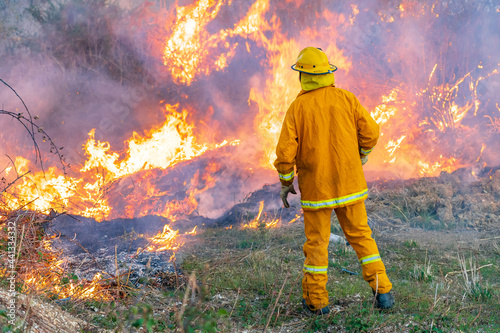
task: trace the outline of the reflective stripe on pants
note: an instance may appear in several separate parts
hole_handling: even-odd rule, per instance
[[[304,276],[302,281],[303,293],[303,297],[308,305],[315,310],[320,309],[328,305],[328,293],[326,289],[328,260],[328,246],[330,234],[330,220],[332,209],[321,209],[314,211],[304,211],[304,222],[305,234],[307,239],[303,247],[305,257],[304,268]],[[313,268],[313,270],[306,269],[309,267]]]
[[[304,210],[304,222],[306,241],[303,248],[306,259],[303,267],[304,275],[302,282],[303,292],[303,298],[306,299],[306,303],[316,309],[321,309],[329,304],[328,293],[326,289],[328,258],[328,246],[330,234],[332,208],[326,208],[313,211]],[[367,223],[367,216],[364,201],[352,205],[334,209],[347,240],[356,252],[363,271],[363,278],[369,283],[373,290],[378,290],[379,294],[391,291],[392,286],[386,274],[384,265],[380,257],[376,243],[371,236],[371,230]]]
[[[386,293],[390,291],[393,286],[387,277],[385,267],[381,259],[376,242],[371,236],[372,232],[367,222],[367,216],[364,202],[360,202],[349,206],[334,209],[345,236],[347,240],[356,252],[362,268],[363,276],[364,280],[369,283],[373,290],[378,290],[379,293]]]

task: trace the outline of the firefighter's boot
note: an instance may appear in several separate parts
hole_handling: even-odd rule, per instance
[[[387,309],[392,308],[395,304],[395,300],[392,294],[392,292],[387,292],[389,293],[380,294],[376,294],[375,298],[376,302],[375,306],[380,309]]]
[[[312,313],[316,315],[327,315],[330,311],[329,307],[327,306],[320,309],[315,310],[308,305],[307,304],[305,299],[303,299],[302,302],[304,309],[305,309]]]

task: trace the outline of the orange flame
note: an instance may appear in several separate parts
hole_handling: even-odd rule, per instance
[[[160,168],[167,168],[183,160],[188,160],[203,153],[208,149],[206,145],[199,145],[195,143],[195,139],[192,132],[193,127],[186,123],[187,110],[177,113],[178,104],[173,106],[166,104],[167,118],[161,129],[152,130],[144,137],[140,137],[136,132],[128,142],[127,157],[119,162],[119,155],[113,152],[109,152],[111,146],[106,142],[95,142],[94,135],[94,131],[89,132],[89,139],[85,146],[86,153],[89,157],[81,171],[85,172],[102,166],[108,173],[109,177],[114,179],[129,175],[143,169]]]
[[[291,220],[290,220],[289,224],[291,224],[299,220],[302,216],[298,214],[296,214],[294,218]]]
[[[196,228],[197,230],[197,226],[196,226],[193,228],[194,229],[188,232],[185,232],[185,234],[196,235],[197,233]]]
[[[182,244],[177,243],[177,239],[179,231],[171,229],[169,225],[165,225],[163,231],[157,235],[149,239],[152,245],[148,246],[146,250],[152,252],[159,252],[167,250],[171,250],[175,251],[180,248]]]
[[[269,7],[268,0],[257,0],[251,7],[246,16],[231,29],[223,29],[216,33],[210,35],[206,28],[209,23],[216,17],[225,1],[199,0],[191,5],[176,8],[176,19],[171,34],[167,40],[163,55],[164,65],[168,67],[173,78],[176,83],[190,85],[199,74],[208,75],[214,70],[223,70],[235,54],[238,43],[229,43],[226,38],[237,36],[247,38],[258,32],[269,30],[269,26],[263,16]],[[225,53],[220,49],[227,49]],[[229,0],[228,6],[233,2]]]
[[[383,163],[391,163],[403,168],[405,174],[416,174],[420,176],[434,176],[443,171],[451,172],[467,165],[460,162],[459,156],[453,156],[453,154],[433,153],[435,147],[421,147],[419,140],[424,137],[435,140],[437,133],[445,133],[449,131],[457,131],[470,132],[470,128],[461,124],[473,109],[474,117],[480,105],[476,90],[479,82],[492,75],[498,74],[496,69],[488,74],[474,79],[471,72],[459,78],[452,84],[432,85],[437,70],[439,66],[435,64],[430,74],[427,87],[417,92],[414,96],[407,94],[403,96],[401,88],[393,88],[388,95],[382,95],[382,103],[374,107],[372,115],[381,127],[381,138],[374,152],[374,159],[384,155]],[[471,98],[462,103],[459,99],[459,91],[468,91]],[[384,154],[376,152],[381,145],[385,150]],[[482,156],[483,146],[478,154]],[[415,124],[416,119],[420,120]]]
[[[68,278],[64,278],[64,269],[60,266],[65,262],[62,260],[50,264],[50,271],[33,273],[29,273],[24,279],[24,291],[46,292],[48,290],[59,298],[66,298],[70,297],[74,300],[81,299],[93,299],[108,300],[112,298],[108,290],[103,288],[102,283],[103,279],[101,273],[97,273],[93,278],[92,281],[86,282],[76,282]]]
[[[218,149],[228,145],[233,146],[239,145],[239,140],[226,141],[210,146],[197,144],[193,131],[194,127],[186,121],[187,111],[178,112],[178,105],[165,105],[167,113],[165,123],[157,129],[152,129],[142,137],[135,133],[127,142],[128,146],[124,158],[112,151],[109,142],[95,141],[93,129],[84,147],[87,158],[84,165],[80,170],[81,178],[65,176],[56,168],[50,168],[44,173],[26,174],[15,188],[13,194],[3,193],[10,210],[20,207],[46,212],[52,209],[94,218],[99,221],[109,217],[113,210],[105,196],[107,189],[113,182],[142,170],[149,170],[155,168],[166,169],[182,161],[189,160],[204,153],[209,150]],[[124,212],[114,212],[114,217],[138,217],[153,213],[170,218],[173,222],[179,215],[189,214],[196,209],[198,203],[196,195],[214,186],[216,180],[211,175],[219,170],[217,163],[211,163],[205,170],[205,174],[201,175],[197,173],[191,182],[191,186],[186,198],[181,201],[175,200],[167,203],[162,209],[138,206],[130,203],[130,215],[127,208]],[[19,156],[14,163],[18,174],[23,174],[29,171],[29,161]],[[149,196],[158,195],[158,190],[151,186]],[[201,179],[205,186],[198,188]],[[138,198],[139,203],[142,198]]]
[[[263,212],[264,206],[264,201],[260,201],[259,211],[257,217],[251,222],[243,225],[241,229],[257,228],[262,224],[267,228],[274,228],[278,226],[278,223],[282,220],[280,219],[270,219],[272,220],[266,222],[265,220],[261,222],[260,220]]]

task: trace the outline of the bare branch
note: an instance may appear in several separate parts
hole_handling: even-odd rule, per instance
[[[15,163],[12,158],[8,155],[6,153],[7,158],[11,161],[12,165],[13,166],[17,176],[19,176],[18,171],[17,173],[17,168],[15,167]]]
[[[30,118],[30,120],[33,126],[33,124],[32,117],[27,106],[24,101],[14,89],[8,84],[3,80],[1,78],[0,81],[14,92],[14,93],[19,99],[22,103],[24,107]],[[34,128],[32,126],[32,132],[34,132]]]
[[[33,142],[36,151],[37,161],[39,158],[42,171],[45,173],[41,156],[41,152],[35,137],[36,133],[40,133],[43,135],[42,139],[49,142],[51,147],[50,152],[57,155],[61,163],[63,171],[64,176],[68,175],[67,174],[66,169],[66,165],[64,161],[63,154],[61,154],[61,150],[55,143],[49,135],[45,132],[43,128],[39,126],[30,119],[26,118],[20,113],[16,113],[9,111],[4,110],[0,110],[0,115],[2,114],[7,115],[18,121],[26,130],[29,134]],[[34,128],[31,131],[29,127]]]
[[[6,190],[20,179],[26,175],[27,174],[31,172],[32,171],[27,171],[27,172],[21,175],[18,175],[16,179],[10,183],[3,189],[2,190],[0,193],[2,193],[6,191]]]
[[[28,126],[30,122],[30,120],[26,118],[21,114],[23,113],[16,113],[4,110],[0,110],[0,114],[3,114],[11,116],[11,117],[19,122],[26,130],[30,136],[33,142],[35,150],[35,155],[36,157],[35,164],[39,159],[42,171],[44,170],[43,167],[43,163],[41,157],[41,153],[38,145],[35,138],[34,128],[34,124],[31,120],[31,127],[34,129],[30,130]],[[24,124],[23,120],[25,120],[28,124]]]

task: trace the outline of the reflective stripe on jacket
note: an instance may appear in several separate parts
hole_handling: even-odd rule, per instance
[[[277,158],[275,162],[275,166],[282,182],[289,184],[293,179],[294,166],[296,166],[301,194],[302,205],[304,209],[336,208],[352,204],[367,198],[367,187],[360,159],[360,153],[365,154],[369,153],[376,144],[379,136],[379,126],[362,106],[352,93],[335,87],[332,85],[309,91],[301,91],[286,113],[277,147]]]

